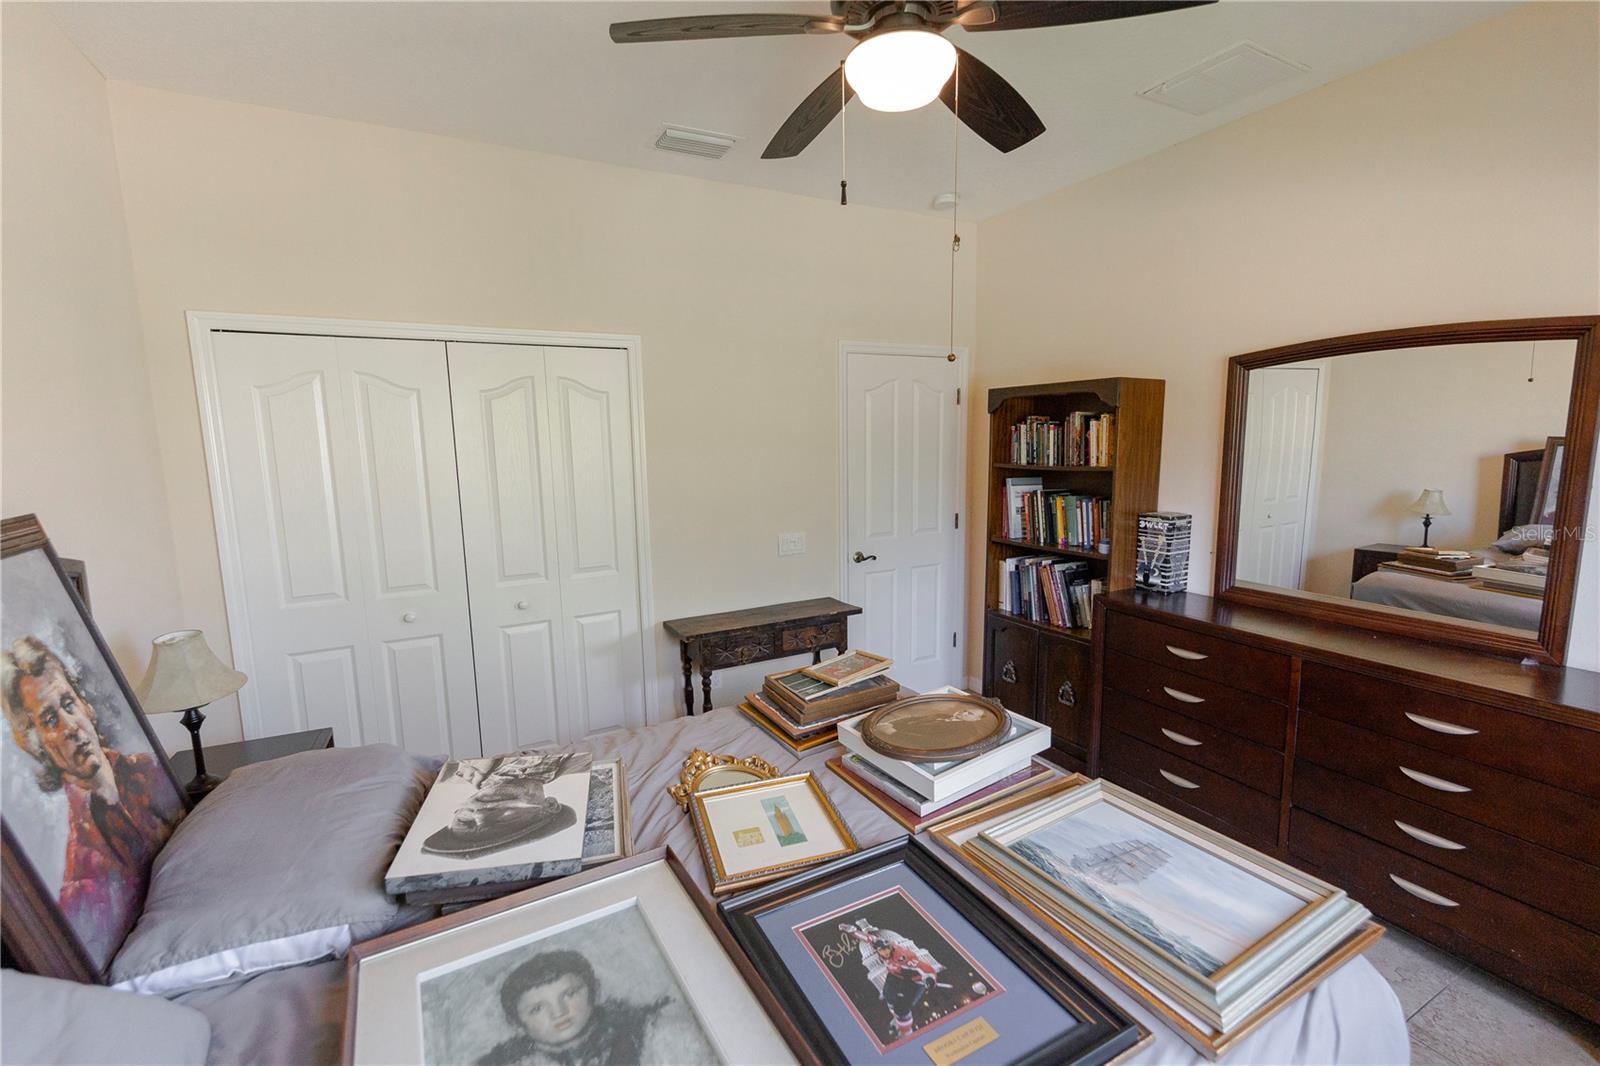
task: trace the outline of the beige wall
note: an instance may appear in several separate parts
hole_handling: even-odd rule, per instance
[[[7,515],[35,512],[60,554],[85,560],[93,610],[111,649],[132,683],[142,676],[151,637],[182,624],[171,523],[166,502],[104,80],[38,8],[10,3],[4,7],[3,40],[3,256],[0,260],[3,317],[0,413],[5,439],[0,468],[0,511]],[[156,723],[166,743],[185,735],[168,714]]]
[[[1600,312],[1600,105],[1596,92],[1600,27],[1595,4],[1533,4],[982,223],[979,232],[979,355],[973,389],[1119,373],[1167,379],[1161,507],[1195,515],[1190,588],[1210,591],[1226,359],[1231,355],[1321,337],[1422,323]],[[1600,668],[1600,563],[1591,537],[1580,569],[1579,612],[1570,649],[1573,664]],[[981,566],[970,566],[969,613],[973,633],[981,620]],[[984,449],[973,448],[968,499],[982,501]],[[985,440],[983,406],[973,404],[968,437]],[[980,560],[983,523],[973,521],[969,553]],[[980,641],[968,641],[969,674],[981,667]]]
[[[1569,405],[1576,344],[1547,341],[1537,345],[1534,380],[1529,382],[1529,343],[1492,343],[1352,354],[1325,361],[1320,476],[1311,493],[1316,505],[1307,545],[1306,590],[1329,595],[1349,596],[1353,549],[1372,542],[1421,543],[1421,520],[1408,509],[1423,488],[1439,488],[1452,514],[1434,518],[1429,543],[1450,548],[1480,548],[1496,540],[1504,452],[1543,447],[1547,437],[1563,435]]]
[[[656,619],[838,593],[838,343],[843,340],[942,344],[947,326],[949,222],[932,218],[530,153],[459,140],[111,84],[111,99],[185,609],[193,623],[221,636],[226,624],[184,312],[206,310],[633,334],[641,336]],[[671,713],[682,690],[677,654],[655,627],[664,711]],[[964,250],[958,344],[972,342],[974,252]],[[723,703],[764,671],[718,674]],[[806,532],[807,553],[778,558],[777,534]]]

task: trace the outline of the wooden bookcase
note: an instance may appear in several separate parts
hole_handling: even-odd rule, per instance
[[[999,610],[999,563],[1009,557],[1043,554],[1091,561],[1091,574],[1112,590],[1133,585],[1138,513],[1157,509],[1165,382],[1161,380],[1120,377],[990,389],[987,396],[990,420],[988,497],[985,563],[984,694],[999,698],[1007,708],[1051,725],[1054,741],[1051,755],[1069,769],[1084,770],[1091,761],[1090,696],[1097,681],[1091,656],[1091,630],[1060,627]],[[1039,477],[1046,491],[1071,491],[1111,499],[1109,553],[1035,544],[1008,537],[1006,480],[1019,477]],[[1109,466],[1048,466],[1011,463],[1011,428],[1032,414],[1063,421],[1074,412],[1115,414],[1114,448]]]

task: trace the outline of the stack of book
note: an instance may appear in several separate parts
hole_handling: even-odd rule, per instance
[[[1157,511],[1138,515],[1138,536],[1135,573],[1135,583],[1140,587],[1168,593],[1186,591],[1192,520],[1192,516],[1184,513]]]
[[[1476,579],[1473,586],[1491,591],[1537,598],[1543,598],[1547,580],[1547,565],[1539,562],[1506,563],[1475,565],[1469,575]]]
[[[1033,757],[1050,746],[1051,732],[1047,725],[1010,713],[1010,729],[999,745],[967,759],[932,762],[920,762],[890,757],[871,748],[861,736],[860,725],[865,715],[855,716],[838,726],[838,739],[847,752],[829,761],[830,768],[912,833],[972,811],[992,801],[1060,775],[1051,765]],[[947,686],[929,693],[954,693],[960,690]]]
[[[864,652],[852,651],[815,665],[766,676],[761,692],[749,693],[739,710],[765,731],[795,752],[801,752],[836,740],[839,723],[899,698],[899,685],[885,674],[893,661]]]
[[[1051,556],[1020,556],[998,560],[999,575],[997,608],[1032,620],[1068,628],[1089,628],[1092,622],[1092,598],[1103,590],[1103,582],[1091,576],[1089,563],[1081,560],[1064,560]]]
[[[1109,529],[1110,499],[1064,491],[1046,491],[1038,478],[1007,478],[1008,516],[1008,537],[1042,545],[1088,551],[1109,552],[1110,542]]]
[[[1483,558],[1466,551],[1420,547],[1402,549],[1395,560],[1378,564],[1381,568],[1447,580],[1465,581],[1472,579],[1474,567],[1484,563]]]
[[[1094,415],[1084,412],[1074,412],[1064,420],[1055,420],[1039,415],[1029,416],[1011,428],[1011,463],[1023,465],[1074,466],[1110,466],[1114,452],[1115,416],[1109,413]]]

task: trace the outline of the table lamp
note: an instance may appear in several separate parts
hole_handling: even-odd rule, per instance
[[[213,653],[200,630],[188,629],[163,634],[152,641],[152,656],[148,668],[135,693],[147,714],[183,710],[182,723],[191,734],[196,776],[184,787],[190,797],[197,800],[220,783],[220,779],[207,774],[199,731],[205,719],[200,708],[239,690],[247,680],[246,675],[225,665]]]
[[[1424,534],[1422,546],[1429,547],[1429,530],[1433,515],[1448,516],[1452,513],[1446,506],[1441,489],[1424,489],[1416,500],[1411,504],[1409,509],[1412,513],[1422,515]]]

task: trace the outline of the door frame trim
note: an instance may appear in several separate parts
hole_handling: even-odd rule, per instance
[[[968,576],[966,570],[966,547],[971,518],[967,505],[967,417],[965,409],[971,402],[970,375],[971,358],[969,346],[960,346],[841,341],[837,368],[838,418],[838,487],[837,549],[839,598],[849,603],[848,466],[847,374],[849,357],[854,354],[946,359],[952,351],[957,355],[958,383],[963,398],[956,416],[956,510],[969,524],[967,530],[955,530],[955,563],[957,578],[957,599],[954,616],[957,626],[957,645],[958,677],[965,677],[967,644],[963,638],[967,625]]]
[[[520,344],[530,346],[624,349],[627,355],[633,433],[634,497],[645,720],[649,724],[660,722],[662,679],[658,677],[655,641],[650,638],[654,625],[653,580],[647,483],[641,337],[634,335],[571,332],[207,311],[185,312],[221,574],[231,656],[234,666],[248,675],[254,673],[253,648],[245,603],[243,565],[234,531],[238,524],[231,512],[232,484],[222,445],[221,408],[212,335],[219,331],[343,337]],[[247,686],[238,693],[242,732],[246,739],[263,735],[254,692]]]

